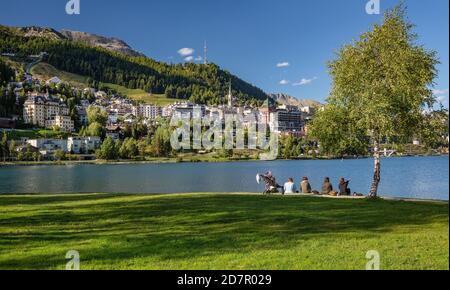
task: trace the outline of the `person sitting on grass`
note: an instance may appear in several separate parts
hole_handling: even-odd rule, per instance
[[[298,191],[293,179],[294,178],[289,178],[287,182],[284,185],[284,194],[291,194],[298,193]]]
[[[342,196],[349,196],[351,193],[351,191],[349,187],[348,187],[350,180],[347,180],[347,181],[343,178],[341,178],[339,184],[339,195]]]
[[[303,177],[302,181],[300,185],[302,193],[307,194],[308,194],[312,193],[312,189],[310,184],[309,181],[308,177]]]
[[[330,179],[329,177],[325,177],[322,187],[321,195],[328,195],[333,192],[333,187],[330,181]]]

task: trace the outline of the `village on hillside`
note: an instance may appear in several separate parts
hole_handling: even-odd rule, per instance
[[[208,116],[216,116],[225,124],[225,114],[239,114],[245,117],[250,116],[259,124],[263,124],[272,128],[277,128],[277,135],[298,138],[306,137],[308,133],[308,125],[319,106],[306,106],[300,107],[287,104],[278,104],[274,101],[266,101],[262,107],[235,106],[230,84],[229,92],[224,92],[223,104],[215,106],[204,105],[174,99],[173,103],[164,106],[139,102],[110,90],[104,90],[87,87],[81,90],[55,76],[45,80],[34,78],[31,74],[25,73],[20,82],[12,82],[8,84],[9,90],[13,91],[16,98],[16,105],[21,107],[22,115],[12,115],[8,118],[0,118],[0,127],[6,132],[15,132],[13,140],[8,141],[14,143],[15,150],[20,154],[12,154],[7,160],[51,160],[60,159],[57,155],[67,154],[78,155],[75,159],[81,160],[85,159],[90,160],[96,158],[95,151],[101,148],[102,142],[108,138],[118,142],[123,141],[129,137],[145,138],[149,132],[138,133],[139,136],[129,136],[130,128],[140,127],[142,131],[149,131],[144,128],[157,127],[162,123],[166,123],[175,114],[192,114],[194,108],[200,108],[203,117]],[[19,132],[25,132],[31,130],[45,129],[61,134],[48,134],[58,137],[36,138],[30,137]],[[89,128],[95,121],[89,119],[89,110],[94,111],[98,114],[104,115],[105,119],[96,132],[90,132]],[[63,94],[67,93],[78,96],[78,103],[70,105],[74,108],[70,109],[67,103],[70,97]],[[308,147],[308,152],[300,151],[303,153],[318,154],[317,148]],[[276,119],[278,124],[273,124]]]

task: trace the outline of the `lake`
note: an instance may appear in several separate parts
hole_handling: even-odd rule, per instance
[[[352,191],[367,193],[370,187],[373,167],[373,159],[355,159],[353,160],[323,160],[234,162],[226,163],[187,163],[165,164],[131,164],[50,166],[0,167],[0,193],[67,193],[76,192],[143,193],[223,192],[262,192],[264,185],[258,185],[255,179],[256,173],[263,173],[271,169],[280,184],[292,176],[297,184],[302,176],[309,176],[313,189],[320,189],[323,177],[328,176],[332,179],[333,185],[337,185],[338,178],[344,177],[352,180],[350,186]],[[382,160],[382,180],[380,186],[380,195],[386,196],[449,200],[449,157],[406,157],[404,158],[387,158]]]

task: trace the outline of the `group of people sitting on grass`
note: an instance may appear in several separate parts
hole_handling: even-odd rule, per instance
[[[338,187],[338,191],[334,190],[334,189],[329,177],[326,177],[323,182],[321,191],[313,190],[308,177],[303,177],[298,189],[296,185],[293,178],[289,178],[287,182],[282,186],[277,183],[276,179],[270,171],[264,174],[258,174],[257,179],[259,180],[263,180],[265,184],[264,194],[270,194],[274,193],[291,194],[299,193],[308,194],[324,195],[337,196],[351,196],[351,191],[349,187],[350,180],[345,180],[345,178],[340,179]]]

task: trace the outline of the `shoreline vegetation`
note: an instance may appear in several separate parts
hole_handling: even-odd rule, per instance
[[[304,196],[266,196],[244,193],[197,193],[158,195],[132,194],[92,194],[76,194],[0,195],[0,210],[4,213],[0,218],[0,241],[4,246],[0,251],[0,269],[65,269],[65,254],[72,249],[80,252],[81,270],[116,269],[157,269],[190,270],[200,269],[255,270],[298,269],[302,270],[335,269],[364,270],[367,262],[366,253],[374,250],[380,253],[382,270],[409,269],[448,270],[449,246],[449,226],[448,203],[385,200],[316,198]]]
[[[51,161],[10,161],[4,162],[0,161],[0,167],[27,166],[60,166],[83,165],[110,165],[133,164],[163,164],[186,163],[215,163],[238,162],[251,162],[264,161],[257,158],[250,157],[248,158],[234,158],[214,157],[198,155],[189,155],[189,156],[145,158],[145,160],[131,160],[127,159],[121,160],[102,160],[98,159],[90,160],[73,160]],[[323,156],[303,156],[305,157],[291,158],[287,159],[279,158],[272,161],[290,161],[313,160],[340,160],[371,159],[373,156],[357,156],[345,157]],[[426,157],[433,157],[450,156],[447,154],[417,154],[413,155],[409,155],[385,157],[386,158]]]

